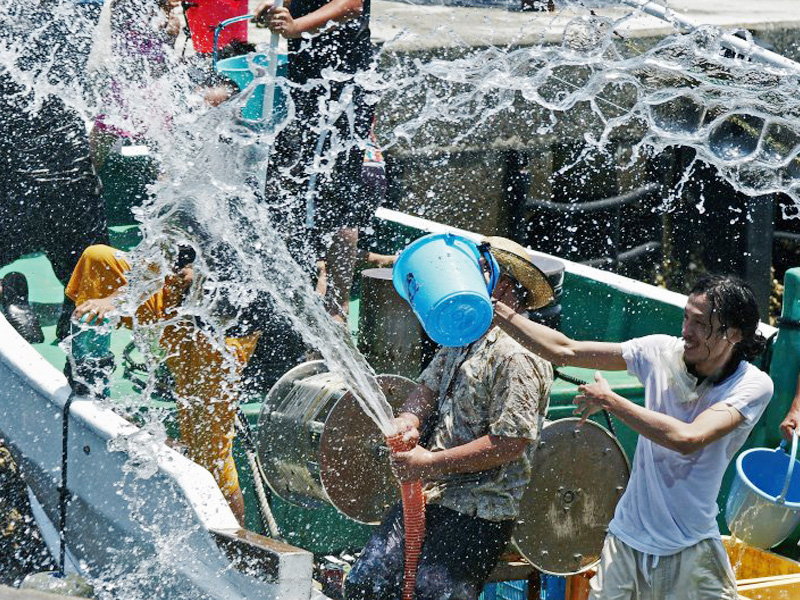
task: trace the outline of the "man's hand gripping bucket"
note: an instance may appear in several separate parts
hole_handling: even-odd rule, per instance
[[[404,570],[402,600],[413,600],[419,559],[425,534],[425,499],[423,494],[421,481],[401,481],[401,490],[404,530]],[[417,442],[404,440],[402,433],[386,438],[387,443],[392,453],[409,451],[414,448]]]
[[[450,233],[426,235],[414,241],[403,250],[393,268],[393,284],[398,293],[408,302],[431,339],[444,346],[457,347],[472,343],[481,337],[490,327],[494,315],[490,297],[499,277],[499,266],[487,247],[479,246],[467,238]],[[488,272],[488,283],[484,274],[484,265]]]
[[[259,125],[270,128],[287,116],[286,99],[282,90],[276,87],[276,77],[286,77],[288,65],[288,56],[278,53],[278,34],[272,34],[268,53],[259,52],[218,60],[218,40],[223,29],[237,22],[253,19],[254,15],[248,14],[228,19],[219,23],[214,31],[213,54],[213,64],[215,69],[236,83],[241,92],[257,77],[266,77],[267,82],[258,84],[250,95],[241,111],[242,120],[251,125]],[[275,6],[281,6],[283,1],[276,1]]]
[[[778,544],[791,534],[800,521],[800,469],[797,469],[798,433],[796,429],[793,433],[790,454],[785,453],[786,441],[782,441],[779,447],[773,450],[762,448],[754,448],[742,453],[736,461],[736,472],[726,504],[726,520],[729,528],[734,536],[752,546],[763,549],[768,549]]]

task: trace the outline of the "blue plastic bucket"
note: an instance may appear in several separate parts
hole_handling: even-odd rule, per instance
[[[768,549],[778,544],[791,534],[800,521],[800,469],[796,460],[798,441],[796,430],[793,436],[790,456],[785,453],[785,440],[777,449],[754,448],[740,454],[736,462],[736,472],[726,504],[726,521],[733,535],[754,547]]]
[[[482,251],[473,241],[461,236],[447,233],[427,235],[413,242],[402,251],[393,268],[393,281],[395,289],[409,304],[427,333],[433,341],[444,346],[456,347],[472,343],[481,337],[491,325],[493,313],[490,297],[496,283],[499,271],[498,264],[488,251]],[[480,261],[484,257],[491,273],[488,285]]]
[[[566,577],[550,575],[543,573],[540,575],[541,579],[541,589],[540,596],[541,600],[565,600],[566,594]]]
[[[262,53],[245,54],[218,61],[216,65],[217,71],[234,81],[241,91],[246,89],[255,78],[264,78],[268,73],[269,55]],[[264,118],[263,109],[265,91],[267,87],[265,83],[258,83],[241,111],[242,119],[249,121],[259,121]],[[273,109],[269,122],[278,123],[287,117],[286,99],[282,87],[276,82]],[[284,54],[278,54],[277,78],[286,78],[288,66],[288,57]]]

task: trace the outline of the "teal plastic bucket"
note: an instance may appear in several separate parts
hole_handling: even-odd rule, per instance
[[[234,81],[241,91],[246,89],[254,79],[266,77],[268,71],[269,55],[262,53],[245,54],[218,61],[216,65],[217,71]],[[258,83],[241,111],[241,118],[247,121],[260,121],[264,119],[263,108],[265,91],[267,87],[265,83]],[[285,119],[287,115],[286,98],[283,90],[276,80],[273,109],[270,123],[278,123]],[[278,54],[277,78],[286,78],[288,66],[288,57],[284,54]]]
[[[778,544],[788,537],[800,522],[800,469],[796,458],[798,447],[798,436],[796,430],[793,436],[790,456],[785,453],[785,440],[777,449],[754,448],[740,454],[736,463],[736,472],[726,504],[726,521],[733,535],[754,547],[768,549]]]
[[[433,341],[444,346],[456,347],[472,343],[481,337],[491,325],[493,312],[490,296],[497,281],[499,270],[497,262],[489,252],[465,237],[447,233],[427,235],[413,242],[402,251],[393,268],[393,283],[396,290],[409,304],[427,333]],[[480,258],[484,259],[491,276],[487,285]]]
[[[88,359],[101,359],[111,354],[110,346],[111,340],[111,327],[107,319],[103,319],[101,323],[88,323],[87,315],[83,315],[80,321],[71,320],[71,355],[77,361]]]

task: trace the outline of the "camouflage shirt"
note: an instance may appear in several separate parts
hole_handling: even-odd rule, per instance
[[[536,440],[540,434],[548,404],[553,375],[550,363],[525,349],[499,328],[494,329],[472,345],[461,348],[442,348],[422,374],[419,382],[430,388],[438,399],[439,413],[428,447],[434,452],[466,444],[487,434],[492,435]],[[452,474],[426,483],[425,491],[428,502],[438,504],[468,515],[494,521],[516,519],[520,500],[531,474],[531,459],[535,446],[532,442],[520,458],[504,465],[482,472]],[[454,372],[456,380],[450,385]]]

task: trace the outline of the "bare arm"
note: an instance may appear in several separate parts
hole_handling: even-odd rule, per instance
[[[722,402],[713,405],[701,413],[690,423],[642,407],[615,393],[600,374],[596,373],[594,383],[579,386],[581,394],[575,397],[576,408],[575,413],[581,415],[583,422],[591,415],[603,409],[610,411],[627,425],[641,435],[660,445],[683,454],[690,454],[723,437],[732,431],[744,420],[744,416],[736,409]]]
[[[607,371],[626,370],[627,366],[623,358],[620,344],[614,343],[574,340],[559,332],[525,318],[503,303],[497,302],[495,309],[495,323],[524,347],[549,361],[556,366],[572,366],[597,369]]]
[[[267,23],[271,31],[278,33],[287,38],[298,38],[304,33],[315,33],[330,22],[341,23],[359,17],[363,11],[363,0],[331,0],[315,11],[294,19],[286,7],[273,8],[273,0],[267,0],[256,8],[254,20],[259,23]]]
[[[490,435],[485,435],[468,443],[441,451],[431,452],[417,445],[412,451],[394,454],[392,460],[394,472],[401,481],[433,478],[438,476],[456,473],[468,473],[484,471],[510,462],[522,455],[531,440],[523,438],[514,438]]]
[[[433,412],[435,400],[433,391],[424,384],[419,384],[412,391],[400,409],[397,417],[392,419],[398,434],[403,436],[403,441],[410,444],[417,444],[419,440],[419,430],[424,422],[430,417]]]
[[[80,322],[84,316],[89,318],[85,321],[89,324],[99,323],[112,311],[116,309],[116,298],[122,293],[120,288],[107,297],[87,300],[75,308],[72,317]]]
[[[780,430],[786,440],[791,440],[793,430],[800,428],[800,376],[799,374],[795,394],[790,408],[780,426]]]
[[[123,291],[121,286],[106,297],[89,299],[77,306],[72,314],[75,319],[80,320],[87,315],[89,324],[101,321],[117,308],[117,302]],[[167,276],[163,287],[165,307],[169,308],[179,305],[186,291],[190,286],[194,276],[193,267],[187,266]]]

